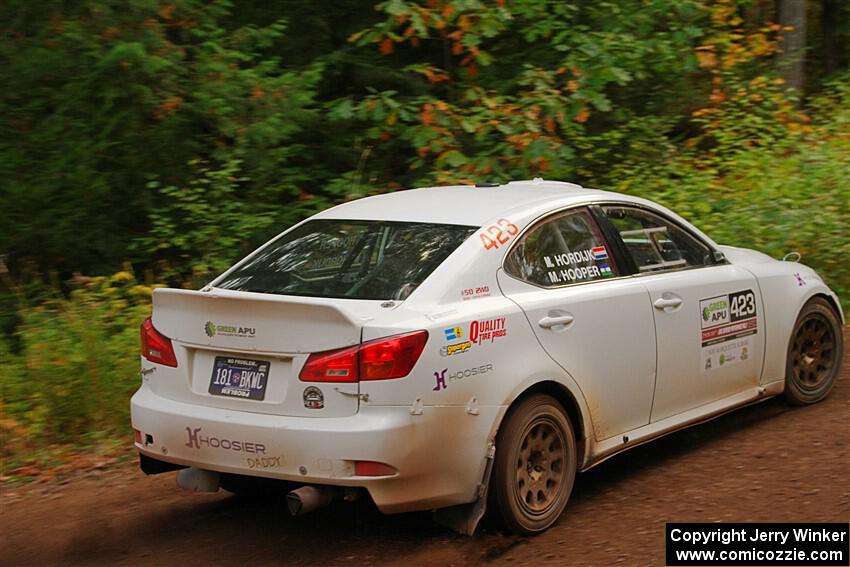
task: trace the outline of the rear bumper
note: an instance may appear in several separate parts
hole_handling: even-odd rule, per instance
[[[371,406],[362,403],[357,415],[334,418],[304,418],[251,413],[193,405],[162,398],[143,385],[130,401],[133,427],[142,432],[142,442],[134,444],[140,452],[158,460],[215,471],[287,480],[310,484],[365,487],[381,511],[390,513],[437,508],[474,501],[483,474],[489,431],[501,407],[480,407],[480,415],[468,415],[463,406],[426,406],[422,415],[412,416],[407,406]],[[364,477],[353,474],[356,460],[381,462],[397,468],[398,474],[387,477]]]

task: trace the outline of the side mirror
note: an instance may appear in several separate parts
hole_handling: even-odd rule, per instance
[[[726,258],[724,253],[720,251],[715,250],[713,253],[713,258],[716,264],[722,264],[727,262]]]

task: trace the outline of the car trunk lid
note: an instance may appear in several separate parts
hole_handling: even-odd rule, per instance
[[[260,413],[325,417],[352,415],[358,411],[359,383],[315,384],[299,381],[299,373],[309,354],[359,344],[363,325],[381,307],[378,301],[321,299],[223,290],[199,291],[172,289],[158,289],[154,291],[152,323],[158,331],[171,339],[178,358],[178,368],[160,370],[156,385],[161,394],[195,404]]]

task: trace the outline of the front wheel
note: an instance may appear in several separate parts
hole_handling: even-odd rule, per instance
[[[843,353],[843,339],[841,325],[829,302],[817,297],[806,303],[797,318],[788,348],[786,368],[785,398],[794,405],[803,405],[818,402],[827,396],[834,384],[841,365]]]
[[[507,528],[517,533],[531,535],[544,531],[556,521],[565,508],[573,486],[577,465],[575,434],[569,419],[558,401],[548,395],[536,394],[521,401],[508,415],[497,436],[492,492],[497,513]]]

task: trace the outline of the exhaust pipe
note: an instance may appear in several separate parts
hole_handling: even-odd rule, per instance
[[[217,472],[190,467],[179,471],[177,475],[177,482],[178,486],[186,490],[197,492],[216,492],[219,490],[220,478],[220,474]]]
[[[286,501],[289,512],[293,516],[301,516],[331,503],[338,495],[337,489],[331,487],[317,486],[304,486],[288,493],[286,497]]]

